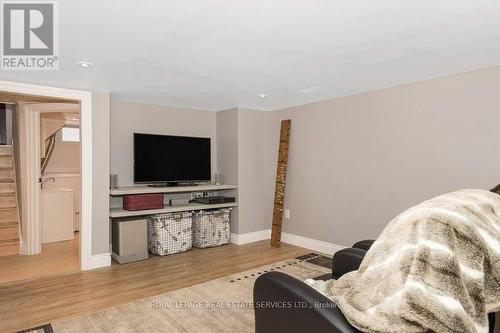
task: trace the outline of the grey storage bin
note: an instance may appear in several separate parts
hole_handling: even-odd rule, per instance
[[[193,222],[193,247],[202,248],[218,246],[230,243],[230,214],[231,208],[221,209],[206,211],[201,211],[194,213]]]
[[[183,252],[192,248],[192,212],[180,212],[178,213],[171,213],[152,215],[148,217],[148,248],[151,253],[162,256]]]

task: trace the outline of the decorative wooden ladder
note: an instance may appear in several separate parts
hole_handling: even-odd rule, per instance
[[[291,119],[283,120],[282,119],[281,126],[278,159],[276,177],[273,215],[271,241],[271,245],[277,247],[281,246],[281,234],[283,219],[283,212],[285,193],[286,178],[288,158],[290,133],[291,129]]]
[[[19,254],[19,227],[17,209],[17,202],[14,161],[13,146],[0,145],[0,256]]]

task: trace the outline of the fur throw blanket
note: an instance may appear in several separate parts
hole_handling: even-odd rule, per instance
[[[404,212],[389,223],[367,253],[358,270],[346,274],[338,280],[307,282],[335,302],[352,325],[364,332],[488,332],[487,313],[500,311],[500,195],[483,190],[460,190],[428,200]]]

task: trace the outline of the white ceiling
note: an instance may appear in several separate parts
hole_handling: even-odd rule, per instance
[[[500,1],[472,0],[210,0],[132,1],[60,0],[60,71],[2,72],[0,76],[21,81],[75,88],[109,91],[115,99],[212,110],[221,110],[237,106],[265,110],[270,110],[457,73],[500,64]],[[316,86],[325,88],[314,93],[302,94],[298,90]],[[94,63],[94,67],[87,69],[80,68],[75,63],[82,60]],[[268,98],[258,98],[259,93],[266,93]]]

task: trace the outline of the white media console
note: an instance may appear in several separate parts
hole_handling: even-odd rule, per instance
[[[183,206],[176,206],[172,207],[167,205],[160,209],[153,209],[134,211],[129,211],[122,208],[124,207],[112,207],[110,210],[111,233],[110,246],[113,259],[120,263],[127,263],[135,261],[144,260],[148,258],[147,238],[147,216],[156,214],[214,209],[236,207],[238,202],[215,204],[207,204],[193,203]],[[162,194],[170,196],[178,194],[179,195],[196,192],[221,192],[229,191],[232,197],[238,185],[224,185],[204,184],[195,186],[157,187],[135,186],[116,188],[110,190],[110,198],[120,198],[127,195],[154,194]]]
[[[158,193],[169,194],[198,192],[209,192],[231,190],[237,189],[238,185],[214,185],[183,186],[167,187],[163,187],[133,186],[110,189],[110,197],[121,197],[126,195],[149,194]],[[121,207],[117,208],[117,207],[110,209],[110,218],[118,218],[150,215],[174,212],[191,211],[211,209],[234,207],[238,206],[236,201],[232,203],[216,204],[204,204],[194,203],[184,206],[178,206],[172,207],[166,204],[163,209],[158,209],[135,211],[129,211],[125,210]]]

